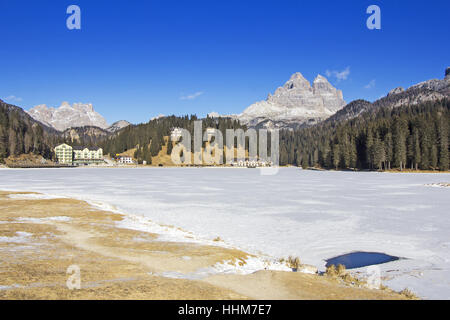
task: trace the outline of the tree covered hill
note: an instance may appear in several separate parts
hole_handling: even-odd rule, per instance
[[[106,139],[113,134],[109,130],[103,129],[99,127],[93,126],[85,126],[81,127],[69,128],[60,133],[60,134],[64,140],[64,142],[70,145],[75,146],[95,147],[102,143]]]
[[[129,126],[104,140],[101,144],[105,152],[111,155],[118,154],[131,149],[136,148],[135,158],[140,162],[145,161],[151,164],[151,158],[157,155],[161,150],[163,145],[167,145],[167,154],[171,154],[173,144],[165,142],[164,137],[170,136],[172,128],[183,128],[188,130],[191,134],[191,139],[194,139],[194,121],[199,119],[194,115],[189,116],[187,115],[183,117],[171,116],[155,119],[143,124]],[[241,128],[246,130],[246,127],[240,124],[239,121],[226,118],[208,118],[202,119],[203,129],[210,128],[215,128],[223,132],[227,129],[236,129]]]
[[[11,155],[15,156],[26,153],[32,153],[39,154],[48,159],[52,158],[52,147],[61,140],[59,133],[55,130],[46,126],[32,118],[20,108],[16,106],[8,104],[0,100],[0,162]]]
[[[326,168],[346,169],[350,168],[367,169],[382,169],[399,168],[430,169],[449,170],[449,143],[450,100],[446,98],[441,100],[429,101],[419,104],[390,107],[392,104],[369,106],[365,101],[357,101],[348,105],[354,111],[355,105],[367,109],[356,117],[345,117],[340,121],[327,121],[312,127],[296,131],[283,131],[280,136],[280,161],[281,165],[291,164],[306,167],[316,166]]]
[[[447,96],[423,86],[402,90],[397,90],[385,97],[373,103],[362,100],[353,101],[327,120],[313,126],[294,130],[280,130],[280,164],[333,169],[380,169],[403,168],[449,170],[450,98]],[[0,100],[0,162],[11,155],[15,156],[26,153],[33,153],[41,155],[48,159],[54,158],[53,149],[57,144],[64,142],[75,146],[79,145],[103,147],[105,153],[113,155],[135,148],[134,156],[141,162],[151,163],[153,157],[157,156],[165,144],[164,152],[171,153],[173,144],[166,142],[165,137],[170,136],[171,129],[177,127],[188,129],[193,140],[194,121],[199,119],[194,115],[181,117],[172,116],[155,119],[143,124],[128,126],[114,133],[95,127],[72,128],[61,133],[35,120],[20,108],[6,103]],[[203,122],[203,130],[209,127],[216,128],[223,132],[227,129],[248,129],[237,120],[226,118],[207,118]]]

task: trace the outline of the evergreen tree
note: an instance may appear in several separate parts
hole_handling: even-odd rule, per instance
[[[438,122],[438,128],[439,150],[439,169],[443,171],[449,169],[449,160],[448,129],[448,117],[446,120],[443,116]]]

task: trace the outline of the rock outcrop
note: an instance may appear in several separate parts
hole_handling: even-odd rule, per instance
[[[63,102],[59,108],[49,108],[45,105],[39,105],[26,112],[36,120],[59,131],[64,131],[64,130],[72,127],[95,126],[104,129],[108,128],[109,126],[104,118],[94,110],[92,104],[75,103],[71,106],[68,102]]]
[[[325,77],[318,75],[313,82],[312,87],[308,80],[304,78],[302,74],[298,72],[291,76],[289,80],[281,87],[276,90],[273,95],[269,94],[268,98],[264,101],[257,102],[247,108],[240,114],[236,116],[241,122],[253,127],[295,127],[312,124],[316,123],[332,115],[342,108],[345,104],[343,97],[342,91],[338,90],[331,85]]]
[[[445,99],[450,97],[450,83],[449,68],[447,68],[445,78],[441,80],[436,79],[428,80],[412,86],[405,90],[401,86],[392,90],[385,96],[371,103],[364,100],[357,100],[353,101],[340,110],[335,114],[324,121],[327,122],[337,122],[355,118],[361,114],[367,112],[374,112],[381,108],[395,108],[407,105],[417,105],[423,103]]]
[[[109,126],[106,130],[112,133],[116,132],[130,125],[131,125],[131,123],[125,120],[115,121],[110,127]]]
[[[404,88],[402,87],[398,87],[394,89],[393,89],[389,92],[387,96],[394,95],[400,93],[404,91]]]
[[[426,89],[438,92],[444,95],[449,96],[450,96],[450,78],[449,74],[450,72],[450,68],[446,68],[445,73],[445,77],[441,80],[437,79],[433,79],[419,83],[415,85],[408,89]]]

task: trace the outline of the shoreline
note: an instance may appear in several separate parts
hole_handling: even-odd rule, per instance
[[[192,165],[178,166],[177,165],[171,166],[163,165],[165,166],[147,165],[128,165],[82,166],[45,166],[9,167],[5,165],[0,165],[0,169],[24,170],[39,169],[185,169],[189,168],[196,169],[268,169],[266,168],[290,169],[294,168],[303,171],[333,172],[363,173],[386,173],[397,174],[395,173],[404,174],[450,174],[450,171],[428,170],[416,170],[406,169],[401,171],[396,169],[386,170],[368,170],[366,169],[360,170],[342,169],[338,170],[334,169],[310,168],[302,169],[304,168],[288,165],[289,166],[269,167],[258,167],[254,168],[230,166],[223,165],[219,166],[196,166]]]
[[[101,206],[103,210],[114,210],[118,208],[125,214],[130,213],[151,218],[156,223],[181,227],[208,241],[218,237],[230,244],[247,252],[281,259],[291,255],[300,257],[304,263],[317,266],[324,273],[327,259],[355,251],[376,252],[407,258],[402,260],[379,265],[384,283],[397,291],[409,288],[422,297],[438,299],[448,295],[448,290],[439,284],[447,279],[444,273],[436,270],[445,270],[447,264],[439,258],[446,258],[445,242],[448,237],[444,229],[446,219],[438,226],[433,223],[433,212],[439,215],[447,202],[447,190],[438,183],[447,180],[447,175],[415,175],[349,174],[341,172],[323,173],[285,168],[276,176],[268,178],[260,176],[258,171],[216,170],[208,170],[116,170],[79,170],[76,175],[68,175],[70,171],[28,170],[3,171],[4,179],[1,188],[18,191],[24,190],[61,195],[98,204],[110,204],[115,206]],[[416,213],[422,224],[410,223],[408,228],[394,227],[376,221],[396,220]],[[386,216],[379,208],[379,202],[366,192],[371,189],[377,190],[390,214]],[[426,194],[437,201],[416,201],[409,199],[411,194]],[[343,193],[331,191],[329,195],[314,193],[323,186],[332,190],[347,190]],[[431,238],[440,240],[441,246],[430,247],[424,242]],[[348,199],[352,199],[364,201],[365,206],[348,206]],[[253,197],[245,196],[246,185],[253,186]],[[367,268],[349,271],[366,277]],[[281,185],[283,192],[272,192],[270,186]],[[290,183],[299,186],[300,194],[291,191]],[[418,228],[418,233],[411,232],[411,228]],[[322,233],[326,231],[329,237],[323,238]],[[88,185],[94,189],[86,193]],[[361,219],[368,219],[367,223],[360,223]],[[360,214],[362,208],[369,214]],[[281,219],[275,220],[281,212]],[[381,217],[374,221],[371,217]],[[312,211],[321,213],[312,215]],[[231,204],[226,199],[233,199]]]
[[[334,279],[316,275],[275,270],[264,270],[264,265],[253,265],[259,258],[230,246],[182,242],[167,238],[159,239],[161,234],[154,233],[154,229],[144,231],[137,228],[131,229],[125,218],[129,216],[94,207],[90,204],[84,201],[26,192],[0,191],[0,231],[0,249],[0,256],[4,251],[4,247],[26,247],[29,243],[24,242],[27,237],[41,236],[34,240],[44,255],[52,255],[56,249],[41,249],[48,246],[70,246],[73,260],[81,260],[83,277],[87,277],[88,285],[80,290],[71,291],[64,288],[65,270],[60,268],[58,274],[59,284],[56,288],[44,283],[37,287],[36,281],[17,285],[17,281],[27,276],[3,278],[0,284],[0,298],[17,298],[16,294],[26,295],[32,293],[32,297],[47,298],[81,298],[96,298],[90,295],[89,290],[100,291],[113,286],[116,291],[135,282],[146,283],[151,280],[158,282],[170,282],[174,285],[191,286],[205,290],[200,296],[187,290],[181,291],[183,299],[325,299],[396,299],[405,297],[391,291],[379,290],[372,290],[343,285]],[[102,260],[106,257],[115,261],[114,266],[104,266],[104,272],[110,273],[117,269],[131,268],[132,272],[125,272],[128,280],[124,280],[124,271],[120,270],[121,277],[111,276],[107,279],[90,271],[94,266],[84,261],[86,255]],[[16,248],[15,255],[22,250],[28,254],[27,264],[37,269],[41,268],[35,259],[29,259],[34,255],[29,248],[21,249]],[[134,298],[152,299],[154,296],[141,296],[141,292],[134,292],[129,296],[120,296],[116,298]],[[167,296],[167,290],[161,287],[157,291],[159,297],[177,300],[177,296]],[[315,284],[309,293],[293,288],[292,283],[299,287]],[[254,287],[261,282],[272,289],[269,291],[259,292]],[[49,231],[42,237],[45,228],[51,229],[52,237],[47,241]],[[53,257],[48,263],[57,265],[62,264]],[[115,298],[104,293],[97,298]],[[12,245],[4,240],[8,237],[16,242]],[[93,281],[99,289],[89,289]],[[125,242],[115,242],[116,238],[124,238]],[[92,231],[98,236],[92,240]]]

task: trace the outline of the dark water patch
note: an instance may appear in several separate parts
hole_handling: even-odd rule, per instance
[[[345,265],[346,269],[351,269],[380,264],[398,260],[401,258],[389,255],[383,253],[371,252],[353,252],[335,257],[326,260],[326,267],[333,265],[337,266],[339,264]]]

